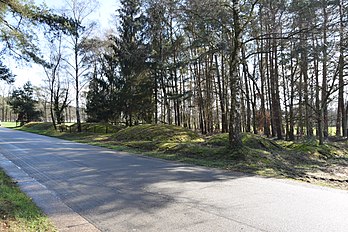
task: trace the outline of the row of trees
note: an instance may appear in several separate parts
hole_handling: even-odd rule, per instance
[[[30,121],[35,121],[52,122],[52,114],[54,115],[54,119],[57,118],[61,121],[55,121],[56,124],[60,124],[64,122],[71,122],[76,121],[76,108],[70,105],[65,107],[63,111],[59,111],[63,106],[55,102],[52,105],[57,104],[59,108],[51,108],[51,102],[50,90],[48,89],[33,86],[30,82],[26,82],[23,87],[18,88],[14,88],[10,85],[3,85],[0,89],[0,117],[1,121],[17,121],[23,124]],[[81,115],[82,120],[85,120],[86,116],[83,111]]]
[[[38,121],[42,115],[42,112],[36,109],[36,106],[37,102],[34,98],[34,89],[30,83],[28,82],[21,88],[15,89],[12,93],[8,102],[8,103],[12,108],[15,114],[17,114],[17,119],[21,124],[22,126],[25,122],[32,121]]]
[[[87,104],[86,111],[90,121],[120,123],[130,126],[141,123],[167,123],[199,130],[203,135],[218,132],[229,132],[231,145],[240,145],[240,132],[262,133],[268,136],[293,140],[295,136],[318,137],[321,143],[329,134],[329,113],[333,108],[336,112],[336,136],[346,136],[348,107],[346,100],[347,70],[347,14],[348,4],[342,0],[317,0],[313,1],[299,0],[228,0],[142,0],[121,0],[116,16],[116,30],[103,38],[92,36],[94,23],[87,20],[97,3],[92,0],[88,1],[70,0],[67,4],[65,27],[60,28],[62,18],[55,16],[51,28],[55,33],[45,33],[50,49],[50,57],[40,58],[25,50],[23,54],[32,55],[31,59],[45,67],[50,98],[50,115],[54,124],[62,122],[64,109],[69,105],[67,76],[74,80],[74,86],[77,122],[80,126],[80,103],[82,90],[88,83]],[[45,21],[38,16],[32,19]],[[35,8],[30,8],[35,13],[40,12]],[[8,7],[15,12],[13,4]]]
[[[109,35],[107,39],[90,39],[88,53],[91,67],[89,89],[87,100],[87,112],[91,121],[105,121],[125,124],[129,126],[140,123],[166,123],[200,130],[202,134],[218,132],[230,132],[230,144],[240,144],[240,131],[262,133],[268,136],[293,140],[296,135],[309,137],[318,136],[321,143],[328,135],[330,107],[336,109],[336,136],[347,136],[348,102],[345,102],[347,79],[347,16],[347,2],[340,0],[335,1],[321,0],[312,1],[298,0],[273,1],[269,0],[232,1],[218,0],[163,1],[155,0],[122,0],[117,16],[119,22],[116,33]]]
[[[82,78],[85,72],[82,62],[84,58],[84,54],[81,46],[88,36],[94,23],[86,24],[86,18],[90,15],[97,5],[96,1],[88,1],[66,0],[66,9],[63,9],[63,14],[58,14],[46,8],[44,5],[39,7],[30,1],[16,0],[0,0],[0,38],[2,49],[0,56],[0,79],[10,83],[14,81],[14,77],[9,68],[4,65],[1,60],[10,55],[18,61],[34,62],[42,66],[46,74],[45,86],[41,88],[49,90],[43,94],[49,96],[49,105],[51,120],[55,128],[59,124],[65,121],[65,115],[70,112],[69,87],[69,82],[67,76],[74,80],[76,118],[78,123],[78,128],[81,132],[80,98],[82,86],[81,87]],[[31,95],[29,90],[31,86],[26,85],[21,89],[14,90],[8,103],[12,106],[13,110],[18,113],[18,121],[37,119],[37,114],[34,118],[22,115],[18,110],[18,106],[14,106],[12,103],[17,100],[25,93]],[[43,111],[46,116],[46,98],[44,97],[44,103]],[[46,49],[41,49],[47,44]],[[44,41],[39,37],[45,37]],[[31,105],[26,101],[28,103],[23,105]],[[5,103],[2,108],[5,109]]]
[[[1,83],[0,88],[0,120],[3,121],[15,121],[17,117],[16,116],[8,103],[9,100],[12,92],[13,91],[13,87],[10,85]]]

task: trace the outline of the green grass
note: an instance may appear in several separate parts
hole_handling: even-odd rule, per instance
[[[40,231],[57,231],[50,222],[49,220],[32,201],[32,200],[22,193],[15,183],[4,173],[4,171],[0,170],[0,231]]]
[[[185,142],[194,140],[199,138],[198,134],[185,128],[172,125],[160,125],[147,124],[143,125],[140,125],[126,128],[117,132],[113,137],[115,139],[121,141],[157,141],[161,142],[165,141],[170,142]]]
[[[335,136],[336,134],[336,127],[328,127],[328,132],[329,136]],[[297,132],[297,127],[295,127],[294,129],[294,133],[296,136]],[[313,129],[313,133],[316,134],[316,129],[318,129],[314,127]],[[306,134],[306,130],[304,127],[304,135]]]
[[[21,127],[24,129],[37,130],[41,131],[54,129],[53,128],[53,124],[48,122],[43,122],[45,123],[39,122],[32,122],[28,123]]]
[[[2,122],[0,123],[2,127],[11,128],[15,128],[16,126],[16,122]]]
[[[105,123],[82,123],[81,126],[82,131],[88,133],[88,132],[93,133],[101,134],[108,133],[115,133],[124,128],[124,126],[114,125],[109,124]],[[70,131],[75,132],[77,131],[77,123],[70,125],[71,129],[70,128],[66,128]]]

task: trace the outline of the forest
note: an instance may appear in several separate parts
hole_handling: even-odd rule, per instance
[[[242,133],[247,132],[288,140],[317,138],[321,145],[330,135],[330,127],[338,137],[347,137],[348,104],[347,79],[348,69],[347,61],[348,47],[348,2],[343,0],[180,0],[121,0],[113,18],[113,29],[100,35],[94,32],[98,24],[87,19],[94,9],[96,1],[86,1],[70,0],[65,15],[69,17],[63,29],[56,23],[50,26],[44,36],[50,52],[41,59],[34,58],[30,48],[24,52],[33,61],[42,65],[46,74],[47,94],[43,94],[49,109],[50,120],[56,125],[67,119],[66,109],[74,108],[79,131],[81,131],[81,114],[85,113],[87,122],[100,122],[124,125],[128,127],[141,124],[171,124],[198,131],[202,134],[229,133],[229,141],[232,146],[240,146]],[[22,44],[22,40],[9,40],[3,33],[14,28],[2,23],[1,28],[2,35],[1,40],[8,51],[11,43]],[[4,23],[5,12],[12,12],[12,16],[21,11],[10,4],[1,18]],[[4,112],[5,104],[4,100],[1,108]],[[74,100],[70,99],[73,92]]]

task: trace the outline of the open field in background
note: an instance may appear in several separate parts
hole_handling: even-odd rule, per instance
[[[0,123],[2,127],[13,128],[17,127],[16,126],[16,122],[2,122]]]
[[[49,220],[33,202],[25,194],[20,191],[15,182],[10,178],[0,169],[0,231],[7,232],[20,232],[24,231],[28,232],[45,231],[45,232],[56,231],[54,227],[49,221]]]
[[[330,127],[329,126],[328,131],[329,136],[336,136],[336,127]],[[313,128],[313,132],[315,136],[316,134],[316,128]],[[297,133],[297,129],[296,127],[294,131],[295,136],[295,138]],[[304,127],[304,134],[306,134],[306,130]]]
[[[304,140],[292,142],[288,141],[278,141],[251,134],[243,134],[243,147],[237,149],[228,147],[228,134],[220,134],[208,136],[203,136],[184,128],[170,125],[141,125],[128,128],[117,127],[103,124],[83,124],[84,132],[80,133],[66,131],[62,132],[55,131],[50,123],[30,123],[18,129],[26,131],[104,147],[117,150],[121,150],[153,157],[234,171],[238,171],[270,177],[294,179],[348,190],[348,145],[347,140],[335,141],[326,141],[325,145],[319,146],[316,140]]]

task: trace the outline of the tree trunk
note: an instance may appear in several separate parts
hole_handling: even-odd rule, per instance
[[[232,53],[230,59],[230,84],[231,98],[229,130],[229,143],[231,147],[236,146],[241,146],[242,144],[240,130],[240,117],[239,113],[240,107],[240,98],[239,100],[240,94],[240,86],[239,71],[241,44],[242,28],[240,24],[240,20],[239,15],[240,11],[239,0],[232,0],[233,6],[232,5],[233,14],[233,24],[234,28],[233,47]]]
[[[304,107],[305,111],[304,118],[304,123],[306,128],[306,132],[307,138],[309,138],[313,136],[313,127],[311,121],[310,105],[309,98],[309,88],[308,81],[309,83],[308,72],[308,54],[307,43],[307,39],[306,35],[302,34],[301,35],[301,73],[303,77],[303,87]]]
[[[78,36],[75,36],[75,47],[74,51],[75,71],[75,88],[76,92],[75,96],[76,108],[76,114],[77,126],[77,130],[78,132],[82,132],[81,123],[80,107],[79,98],[80,100],[79,93],[80,93],[79,88],[80,88],[79,83],[79,74],[80,76],[79,70],[78,51],[79,51],[78,44]]]
[[[340,12],[340,33],[339,54],[340,52],[339,59],[339,84],[338,103],[337,122],[336,135],[338,136],[343,135],[341,136],[346,136],[346,123],[347,125],[346,118],[345,110],[344,91],[344,41],[343,43],[344,38],[344,34],[343,15],[343,2],[344,1],[340,0],[340,4],[339,8]],[[339,132],[342,130],[342,133]]]
[[[327,99],[328,92],[327,87],[327,72],[328,52],[328,48],[327,43],[328,45],[327,34],[327,27],[328,21],[327,6],[324,0],[323,13],[324,22],[323,25],[323,44],[325,45],[323,48],[322,70],[322,90],[321,94],[323,113],[323,134],[326,139],[329,136],[328,131],[328,114],[327,103],[325,99]]]
[[[249,73],[247,65],[243,62],[244,65],[243,66],[244,80],[245,90],[244,94],[245,92],[246,112],[246,120],[245,131],[247,132],[251,132],[251,108],[250,104],[251,100],[249,91],[248,76]],[[244,60],[245,54],[245,53],[243,49],[242,50],[242,56]]]
[[[266,94],[266,82],[265,77],[264,62],[263,55],[262,52],[259,56],[259,68],[261,83],[261,94],[260,98],[261,102],[261,109],[263,125],[264,134],[268,137],[270,136],[270,132],[268,123],[267,119],[265,98]],[[263,49],[263,40],[261,40],[261,52]]]
[[[215,55],[214,58],[215,58],[215,62],[217,79],[218,91],[221,114],[222,128],[222,133],[226,133],[227,131],[226,124],[227,126],[227,119],[225,109],[224,98],[224,94],[223,92],[221,79],[219,70],[218,59],[217,55]]]
[[[277,42],[275,38],[273,38],[272,51],[273,49],[273,59],[272,59],[274,63],[272,76],[273,76],[272,80],[273,88],[273,92],[272,96],[274,96],[272,100],[273,111],[275,127],[277,136],[277,139],[283,139],[282,132],[282,114],[280,102],[279,80],[278,66],[277,51]]]

